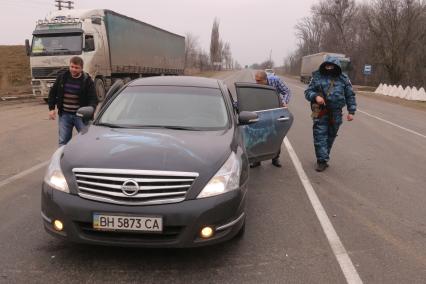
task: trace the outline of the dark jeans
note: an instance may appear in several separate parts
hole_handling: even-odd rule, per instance
[[[76,128],[77,132],[80,132],[85,126],[85,125],[80,117],[78,117],[74,114],[66,113],[65,112],[60,115],[58,120],[59,128],[59,146],[61,146],[65,145],[71,140],[72,136],[72,132],[74,127]]]

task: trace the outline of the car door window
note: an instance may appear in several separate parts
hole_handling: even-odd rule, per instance
[[[258,122],[251,124],[242,126],[243,136],[245,146],[250,162],[254,162],[266,160],[274,158],[279,152],[284,138],[291,126],[293,117],[287,108],[281,107],[280,101],[280,97],[274,87],[242,82],[244,83],[235,83],[238,102],[238,107],[240,112],[244,111],[257,112],[258,116]]]
[[[238,105],[239,111],[260,111],[273,109],[280,108],[280,102],[278,94],[275,90],[263,88],[243,87],[238,87]]]

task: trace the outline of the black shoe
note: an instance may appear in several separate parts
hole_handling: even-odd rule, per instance
[[[318,172],[321,172],[325,170],[329,165],[326,163],[328,162],[322,161],[318,162],[317,161],[317,166],[315,170]]]
[[[282,166],[282,164],[281,164],[279,159],[272,159],[272,164],[276,167],[281,168]]]
[[[250,168],[255,168],[260,166],[261,164],[261,162],[256,162],[251,164],[250,163]]]

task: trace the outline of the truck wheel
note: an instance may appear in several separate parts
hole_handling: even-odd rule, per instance
[[[102,102],[105,98],[105,89],[103,81],[100,79],[95,79],[95,88],[97,97],[99,102]]]

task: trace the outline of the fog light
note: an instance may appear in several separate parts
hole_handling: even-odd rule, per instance
[[[62,231],[64,227],[62,222],[58,220],[54,220],[53,225],[55,230],[60,231]]]
[[[209,227],[205,227],[201,229],[200,236],[205,239],[209,238],[213,236],[214,232],[213,228]]]

